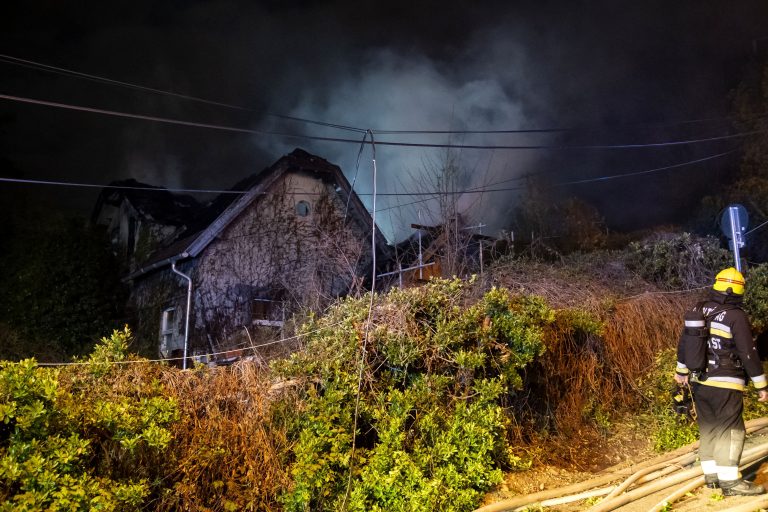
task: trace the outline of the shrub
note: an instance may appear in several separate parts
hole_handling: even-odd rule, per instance
[[[208,368],[200,367],[184,372],[174,368],[164,369],[164,384],[168,393],[178,404],[182,416],[172,427],[173,438],[164,474],[165,491],[158,502],[153,503],[153,511],[197,510],[202,511],[254,511],[281,510],[277,496],[289,486],[290,476],[286,468],[285,459],[289,451],[285,422],[295,417],[298,405],[289,387],[279,394],[270,391],[271,376],[251,363],[244,361],[230,367]]]
[[[283,497],[287,510],[337,510],[345,506],[351,510],[472,510],[485,490],[501,480],[501,468],[516,461],[505,443],[506,418],[500,403],[501,396],[522,387],[521,371],[544,351],[544,328],[555,320],[553,312],[537,297],[514,297],[506,290],[493,288],[473,305],[465,304],[466,285],[457,280],[436,280],[421,288],[394,291],[374,298],[370,321],[367,314],[370,297],[343,301],[324,317],[304,326],[309,338],[306,350],[273,367],[285,377],[303,379],[306,385],[306,409],[301,412],[294,428],[293,488]]]
[[[4,241],[5,249],[0,255],[0,264],[4,271],[0,276],[0,321],[7,324],[25,343],[20,348],[24,358],[33,356],[59,360],[59,354],[80,355],[89,353],[101,335],[120,324],[115,320],[123,316],[124,288],[116,271],[117,265],[111,253],[106,235],[96,228],[88,227],[83,219],[52,218],[48,213],[43,220],[22,216],[24,224],[18,224],[16,235]],[[0,358],[9,359],[18,356],[0,345]]]
[[[659,235],[641,242],[632,242],[628,249],[627,266],[646,280],[668,290],[699,287],[711,284],[717,272],[730,264],[730,252],[720,248],[718,240],[712,237],[699,238],[687,233],[678,234]]]
[[[672,407],[672,398],[676,388],[673,379],[673,372],[676,362],[676,349],[667,349],[659,354],[651,371],[640,381],[639,386],[645,400],[646,409],[640,413],[640,417],[651,433],[654,448],[660,452],[669,451],[693,442],[698,438],[698,429],[696,423],[688,417],[676,413]]]
[[[159,468],[170,439],[168,425],[177,419],[175,404],[163,397],[158,381],[130,379],[111,362],[124,358],[129,332],[127,328],[103,339],[85,365],[68,367],[62,370],[39,367],[33,359],[0,364],[0,510],[136,510],[145,504],[158,485]]]
[[[746,286],[744,304],[745,311],[748,313],[754,334],[761,334],[768,330],[768,264],[761,264],[748,269],[745,276]]]

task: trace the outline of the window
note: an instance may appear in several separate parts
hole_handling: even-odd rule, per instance
[[[259,325],[281,327],[284,322],[284,306],[282,301],[267,299],[254,299],[252,302],[252,319],[254,324]]]
[[[160,349],[161,353],[166,354],[174,347],[174,337],[176,334],[176,308],[167,308],[162,312],[161,321],[161,332]]]
[[[305,217],[309,215],[311,211],[310,204],[306,201],[302,200],[297,202],[295,207],[297,214],[301,217]]]

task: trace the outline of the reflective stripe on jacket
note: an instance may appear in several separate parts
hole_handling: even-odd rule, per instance
[[[768,387],[768,383],[754,342],[746,313],[741,309],[742,297],[711,291],[709,299],[696,305],[703,313],[709,323],[709,335],[707,355],[708,362],[705,374],[700,381],[702,385],[739,390],[745,390],[747,376],[751,379],[758,390]],[[688,374],[684,364],[680,347],[678,347],[678,363],[677,374]]]

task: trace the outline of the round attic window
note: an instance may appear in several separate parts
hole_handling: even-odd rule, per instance
[[[306,201],[302,200],[297,202],[295,207],[297,214],[301,217],[305,217],[309,215],[311,210],[310,209],[310,204]]]

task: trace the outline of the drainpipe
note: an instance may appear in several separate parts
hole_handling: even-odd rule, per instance
[[[186,280],[188,284],[187,289],[187,300],[185,322],[184,340],[183,359],[183,369],[186,370],[187,366],[188,341],[189,335],[189,323],[191,308],[192,286],[192,282],[191,277],[179,271],[176,267],[176,262],[175,260],[171,262],[171,268],[173,272],[179,275]]]

